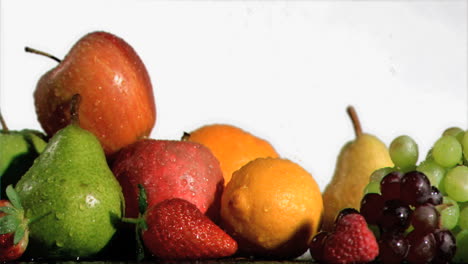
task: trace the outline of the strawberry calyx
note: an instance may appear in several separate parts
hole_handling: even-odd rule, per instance
[[[13,244],[15,245],[19,243],[23,238],[27,232],[29,224],[33,222],[25,218],[24,214],[24,210],[22,206],[18,195],[14,189],[10,184],[6,189],[6,194],[9,202],[5,203],[6,205],[0,207],[0,235],[11,233],[14,233],[14,237]]]

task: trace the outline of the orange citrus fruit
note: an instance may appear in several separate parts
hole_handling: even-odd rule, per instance
[[[271,144],[265,140],[257,137],[237,127],[226,124],[211,124],[199,128],[188,134],[185,138],[187,140],[199,143],[204,145],[210,149],[220,163],[224,178],[225,186],[229,182],[232,176],[233,172],[237,170],[250,161],[260,157],[278,157],[277,153]]]
[[[248,163],[234,173],[232,179],[225,188],[222,196],[221,209],[222,224],[225,229],[238,243],[239,251],[250,256],[280,259],[292,259],[305,253],[311,240],[318,230],[323,212],[323,201],[319,187],[312,175],[299,165],[287,159],[275,158],[258,158]]]

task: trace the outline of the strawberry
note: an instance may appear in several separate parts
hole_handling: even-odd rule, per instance
[[[6,200],[0,200],[0,262],[14,261],[21,257],[26,249],[28,242],[28,230],[27,228],[28,222],[24,217],[24,212],[20,203],[17,195],[12,186],[7,186],[6,193],[10,201]]]
[[[379,255],[379,247],[373,232],[369,229],[363,216],[358,213],[349,213],[342,216],[336,221],[334,231],[327,236],[323,243],[323,251],[322,253],[323,261],[327,263],[363,263],[372,261]]]
[[[192,203],[186,200],[178,198],[171,198],[163,201],[149,208],[145,213],[144,218],[146,222],[147,228],[142,230],[142,236],[143,242],[150,252],[160,259],[183,260],[211,259],[225,257],[232,255],[237,251],[237,242],[226,233],[205,215]]]

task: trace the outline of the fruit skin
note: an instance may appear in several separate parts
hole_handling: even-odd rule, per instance
[[[57,132],[29,170],[20,180],[15,188],[22,202],[26,218],[33,219],[42,216],[30,226],[30,242],[26,254],[33,258],[64,259],[89,258],[97,254],[106,247],[116,232],[116,224],[121,217],[124,204],[122,191],[119,184],[108,167],[103,150],[96,137],[91,133],[81,128],[75,123]]]
[[[237,242],[233,239],[207,217],[193,204],[183,199],[177,198],[173,198],[161,202],[149,208],[144,216],[148,229],[142,232],[142,238],[145,245],[153,255],[161,259],[168,260],[183,260],[212,259],[225,257],[233,255],[237,250]]]
[[[368,227],[364,217],[359,214],[348,214],[344,216],[337,222],[333,233],[329,235],[324,243],[323,260],[327,263],[365,263],[374,260],[379,254],[379,249],[378,244],[374,235]]]
[[[219,163],[207,147],[197,143],[190,142],[166,140],[142,139],[123,149],[118,153],[112,166],[112,170],[123,188],[126,204],[125,213],[126,217],[134,218],[138,216],[138,184],[142,184],[146,191],[148,207],[164,200],[177,197],[188,200],[197,206],[201,212],[206,214],[215,221],[219,218],[220,199],[224,188],[224,181]]]
[[[292,259],[301,255],[307,250],[308,246],[318,229],[323,209],[323,204],[320,189],[311,174],[297,164],[287,159],[273,158],[259,158],[248,163],[234,173],[223,194],[221,207],[222,225],[225,229],[238,243],[240,254],[264,258],[277,259]]]
[[[75,94],[80,94],[82,98],[79,116],[81,127],[92,132],[99,140],[108,156],[124,146],[150,134],[156,119],[156,110],[151,81],[145,66],[133,48],[122,39],[110,33],[97,31],[89,33],[78,40],[58,66],[44,74],[38,82],[34,94],[35,106],[39,121],[47,135],[52,136],[59,130],[69,124],[70,118],[69,110],[71,97]]]
[[[235,126],[227,124],[210,124],[199,128],[186,135],[185,140],[200,143],[208,147],[213,153],[219,161],[224,178],[225,185],[227,185],[231,178],[233,173],[247,163],[257,158],[264,157],[269,157],[276,158],[280,156],[269,142],[254,135]]]
[[[0,193],[0,198],[6,198],[5,187],[11,184],[15,185],[21,177],[31,166],[34,160],[44,149],[47,143],[44,135],[38,131],[26,129],[19,131],[9,131],[3,130],[0,134]]]
[[[341,150],[337,159],[336,168],[333,176],[323,192],[324,210],[322,229],[329,232],[333,227],[334,220],[339,211],[345,208],[360,208],[360,204],[364,189],[369,182],[370,175],[376,170],[385,167],[394,167],[386,145],[375,136],[370,134],[360,132],[360,126],[357,130],[355,125],[356,135],[356,139],[347,143]]]
[[[22,256],[25,251],[28,244],[29,237],[28,230],[26,229],[22,239],[16,244],[14,244],[14,237],[15,233],[13,232],[4,234],[0,234],[0,262],[7,262],[14,261],[18,259]],[[0,200],[0,207],[12,207],[11,203],[7,200]],[[0,219],[6,215],[6,214],[0,211]]]

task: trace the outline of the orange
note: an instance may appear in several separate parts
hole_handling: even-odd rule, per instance
[[[226,124],[211,124],[199,128],[189,134],[186,139],[187,140],[203,144],[210,149],[219,162],[223,173],[225,186],[229,182],[232,176],[233,172],[237,170],[250,161],[260,157],[277,157],[279,156],[271,144],[265,140],[257,137],[237,127]]]
[[[297,164],[287,159],[275,158],[259,158],[250,162],[234,173],[232,179],[225,188],[222,196],[221,209],[222,226],[238,243],[239,251],[250,256],[279,259],[292,259],[305,253],[311,240],[318,230],[323,212],[323,202],[320,190],[318,185],[310,173]]]

